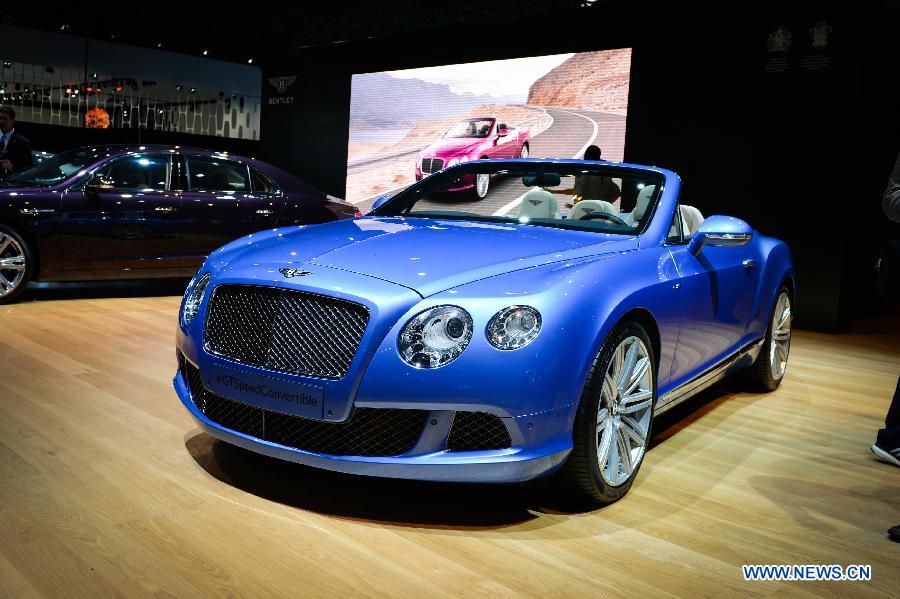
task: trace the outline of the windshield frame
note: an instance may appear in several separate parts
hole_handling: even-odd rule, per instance
[[[484,139],[489,138],[497,122],[497,119],[493,117],[473,117],[471,118],[463,119],[453,124],[444,134],[443,139]],[[464,123],[480,122],[478,121],[490,121],[490,126],[486,134],[482,135],[457,135],[451,136],[450,132],[453,128]]]
[[[667,174],[661,170],[636,165],[614,164],[602,161],[527,159],[512,160],[483,160],[471,161],[441,170],[402,190],[369,213],[368,216],[465,220],[526,226],[541,226],[578,231],[631,236],[637,236],[645,233],[655,218],[666,187]],[[580,226],[561,220],[530,219],[527,223],[505,216],[482,215],[453,210],[437,216],[437,211],[433,211],[434,216],[409,211],[419,200],[452,185],[451,181],[467,174],[512,172],[512,176],[521,176],[524,170],[528,175],[579,169],[590,170],[598,175],[614,178],[635,177],[651,179],[648,183],[656,186],[647,208],[640,227],[632,231],[605,230],[601,228]]]

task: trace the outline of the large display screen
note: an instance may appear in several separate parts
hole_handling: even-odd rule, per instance
[[[365,212],[378,197],[395,192],[436,171],[462,161],[487,158],[536,157],[580,158],[589,144],[600,146],[603,160],[623,160],[631,58],[631,48],[522,58],[353,75],[352,82],[346,197]]]

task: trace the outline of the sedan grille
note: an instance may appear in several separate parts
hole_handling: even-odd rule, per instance
[[[422,163],[422,171],[425,173],[432,173],[441,170],[444,166],[444,160],[437,158],[423,158]]]
[[[243,285],[221,285],[215,288],[208,310],[205,333],[206,352],[235,361],[274,371],[316,377],[338,379],[346,374],[355,355],[368,322],[369,312],[363,305],[336,298],[279,288]]]
[[[429,412],[424,410],[355,408],[348,421],[337,423],[315,420],[274,412],[225,398],[212,393],[203,386],[199,370],[180,356],[181,373],[191,393],[192,402],[209,420],[225,428],[260,439],[308,452],[339,456],[398,456],[409,452],[417,443],[426,423]]]

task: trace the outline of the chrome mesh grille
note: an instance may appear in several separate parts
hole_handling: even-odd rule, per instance
[[[429,411],[421,410],[355,408],[349,419],[341,423],[326,422],[273,412],[216,395],[203,386],[199,370],[179,355],[181,373],[190,391],[192,402],[208,419],[225,428],[267,441],[309,452],[340,456],[398,456],[407,453],[415,446],[425,427]]]
[[[481,412],[468,412],[460,411],[455,414],[447,440],[447,451],[474,451],[510,448],[511,444],[511,438],[508,430],[501,418],[495,415]]]
[[[355,355],[368,322],[369,312],[364,306],[341,299],[279,288],[243,285],[221,285],[215,288],[207,312],[205,332],[205,347],[209,353],[269,370],[316,377],[338,379],[345,375]]]

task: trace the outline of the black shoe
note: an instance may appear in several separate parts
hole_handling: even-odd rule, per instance
[[[900,542],[900,525],[896,525],[887,530],[888,536],[892,541],[896,542]]]
[[[900,468],[900,447],[896,447],[889,449],[884,447],[880,447],[877,443],[871,446],[871,451],[879,458]]]

